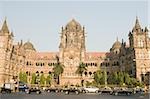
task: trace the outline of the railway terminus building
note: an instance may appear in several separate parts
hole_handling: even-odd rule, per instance
[[[32,75],[33,73],[38,74],[43,74],[46,76],[53,73],[53,68],[57,62],[56,56],[58,56],[60,61],[64,66],[64,71],[60,78],[60,85],[71,84],[75,85],[81,82],[80,76],[76,72],[80,62],[83,62],[87,67],[87,71],[83,73],[83,78],[85,82],[88,81],[90,82],[93,81],[93,75],[99,68],[103,71],[106,70],[108,75],[109,75],[113,72],[126,71],[132,76],[136,78],[140,81],[142,81],[145,74],[150,72],[150,39],[148,35],[148,30],[145,26],[144,30],[140,25],[138,18],[136,18],[135,24],[132,30],[128,33],[129,40],[129,44],[127,44],[122,40],[121,42],[117,39],[111,47],[109,52],[89,52],[86,50],[85,39],[85,33],[86,29],[82,26],[74,19],[68,22],[66,26],[62,27],[61,31],[60,42],[59,47],[58,45],[59,51],[57,52],[38,52],[34,46],[30,41],[25,42],[21,41],[14,45],[13,39],[14,35],[9,29],[6,20],[4,22],[0,30],[0,83],[1,85],[6,82],[11,82],[18,78],[19,72],[24,72],[28,75],[27,80],[28,78],[28,83],[31,83]]]

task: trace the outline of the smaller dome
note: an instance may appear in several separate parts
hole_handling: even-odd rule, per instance
[[[79,23],[74,19],[72,19],[66,26],[67,29],[81,29],[82,28],[80,24],[81,23]]]
[[[35,50],[35,49],[32,43],[28,41],[29,42],[27,42],[23,45],[25,50],[27,49],[30,50]]]
[[[117,49],[121,48],[121,42],[118,41],[118,38],[117,41],[113,44],[112,49]]]

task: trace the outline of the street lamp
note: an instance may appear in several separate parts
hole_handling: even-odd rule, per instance
[[[40,81],[39,77],[39,73],[36,73],[36,83],[38,87],[39,85],[39,81]]]
[[[105,67],[104,75],[105,77],[105,88],[107,85],[107,77],[106,66]]]

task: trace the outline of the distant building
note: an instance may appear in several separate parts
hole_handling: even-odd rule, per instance
[[[60,61],[64,66],[64,71],[60,78],[60,85],[81,85],[81,79],[80,75],[76,73],[78,67],[80,62],[83,62],[87,67],[87,71],[83,73],[84,84],[88,81],[92,83],[94,74],[98,69],[105,70],[105,67],[108,75],[113,72],[126,71],[132,76],[136,78],[140,81],[142,81],[145,74],[150,71],[150,39],[148,35],[148,28],[142,29],[137,18],[135,25],[132,31],[133,32],[129,32],[129,45],[127,45],[122,39],[122,43],[118,41],[118,37],[111,49],[110,47],[110,52],[87,52],[85,42],[85,28],[78,23],[74,18],[64,27],[62,27],[59,48],[59,52],[38,52],[30,41],[25,42],[21,41],[16,44],[13,43],[13,33],[9,31],[6,20],[4,22],[0,31],[0,84],[3,84],[4,82],[17,81],[18,79],[19,72],[25,72],[28,76],[28,83],[31,83],[32,75],[34,73],[39,75],[44,74],[45,77],[53,73],[53,68],[57,62],[56,56],[58,56]]]

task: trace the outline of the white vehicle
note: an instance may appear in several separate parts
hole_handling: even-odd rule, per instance
[[[15,87],[13,83],[4,83],[3,87],[0,89],[0,92],[3,93],[11,93]]]
[[[98,93],[99,92],[99,88],[95,87],[88,87],[84,88],[84,91],[87,93]]]

